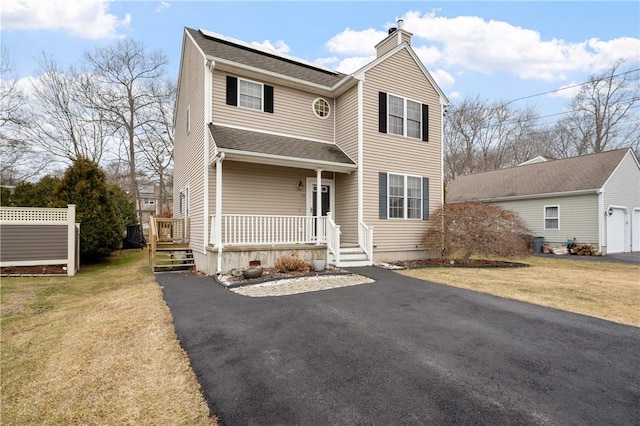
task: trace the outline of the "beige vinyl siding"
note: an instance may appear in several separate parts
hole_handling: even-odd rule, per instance
[[[347,174],[336,173],[335,215],[336,223],[341,226],[341,241],[345,242],[354,243],[358,241],[358,206],[357,202],[358,192],[357,171]],[[358,86],[352,88],[336,99],[336,143],[350,158],[358,163],[358,135],[357,131],[358,103]]]
[[[506,201],[496,202],[495,204],[518,213],[521,218],[527,225],[533,235],[544,237],[546,243],[553,247],[566,245],[568,239],[576,238],[577,242],[583,244],[591,244],[598,248],[598,196],[594,190],[593,194],[583,194],[570,196],[542,198],[538,199]],[[544,230],[545,206],[559,206],[559,230]]]
[[[188,37],[186,37],[183,53],[179,86],[180,90],[176,106],[174,161],[174,180],[173,184],[174,198],[174,216],[179,217],[180,190],[189,186],[190,245],[193,251],[204,252],[204,195],[204,136],[205,132],[204,113],[204,79],[206,70],[203,57]],[[187,134],[186,123],[186,108],[190,108],[190,130]]]
[[[330,104],[330,116],[324,120],[319,118],[313,113],[312,102],[320,96],[282,86],[274,86],[274,113],[268,113],[226,104],[226,72],[214,71],[213,120],[216,124],[237,126],[299,137],[331,142],[334,142],[334,115],[335,104],[332,98],[322,97]],[[265,83],[254,79],[248,80],[260,83]],[[236,75],[232,76],[242,78]]]
[[[377,57],[380,57],[391,50],[399,45],[398,40],[398,33],[394,32],[393,34],[389,35],[382,41],[376,46],[377,52]]]
[[[366,73],[364,99],[364,157],[361,163],[364,168],[364,219],[366,224],[374,227],[374,249],[376,253],[376,259],[384,260],[384,252],[410,251],[422,247],[421,238],[429,223],[423,220],[379,219],[379,194],[378,173],[383,172],[421,176],[429,178],[430,213],[439,207],[442,196],[441,177],[441,109],[438,94],[409,53],[403,49]],[[378,133],[378,91],[408,98],[429,105],[429,142],[395,135]]]
[[[354,243],[358,242],[358,217],[357,190],[358,192],[357,171],[349,174],[335,173],[336,186],[335,195],[335,216],[336,224],[341,226],[341,242],[348,243]]]
[[[336,99],[335,113],[336,127],[336,145],[342,149],[349,157],[357,163],[358,161],[357,119],[358,115],[358,100],[357,98],[358,90],[357,86],[355,86]]]
[[[4,263],[9,262],[13,262],[35,260],[64,260],[65,264],[68,256],[68,224],[57,225],[1,224],[0,229],[2,237],[0,240],[0,261]]]
[[[224,161],[222,167],[223,173],[222,188],[223,186],[222,210],[223,214],[287,215],[306,216],[306,185],[301,191],[295,186],[299,180],[306,181],[306,177],[315,177],[315,172],[311,170],[300,169],[230,161]],[[215,198],[215,187],[213,185],[211,198]]]

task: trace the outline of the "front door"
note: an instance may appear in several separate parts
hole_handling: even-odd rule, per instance
[[[331,211],[330,204],[330,185],[321,185],[321,210],[322,211],[318,212],[317,205],[317,185],[313,183],[312,200],[312,216],[326,216],[327,212]]]

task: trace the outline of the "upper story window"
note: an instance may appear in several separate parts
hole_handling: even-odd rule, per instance
[[[274,87],[269,85],[238,78],[231,76],[226,76],[226,105],[237,106],[270,113],[274,113]]]
[[[330,108],[329,104],[326,100],[321,98],[318,98],[314,100],[313,105],[313,110],[316,116],[320,118],[324,119],[328,117],[330,113]]]
[[[379,92],[379,132],[384,133],[388,133],[428,141],[429,133],[429,122],[428,105],[424,104],[402,97],[385,93],[386,92]]]
[[[262,107],[263,85],[258,83],[251,82],[246,80],[239,80],[239,106],[258,110],[262,111]]]
[[[559,230],[559,206],[544,206],[544,228],[547,230]]]

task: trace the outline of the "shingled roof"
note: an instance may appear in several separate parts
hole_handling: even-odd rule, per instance
[[[350,166],[355,164],[339,147],[331,143],[318,142],[297,138],[270,134],[247,130],[209,124],[209,128],[217,147],[223,151],[230,150],[251,153],[255,153],[294,159],[341,164]]]
[[[602,188],[615,169],[630,149],[626,148],[599,153],[569,158],[536,163],[458,177],[447,186],[447,202],[452,203],[470,201],[486,201],[503,198],[569,192],[595,190]]]
[[[226,37],[218,37],[213,33],[187,28],[187,33],[191,35],[199,47],[208,57],[224,59],[239,64],[249,66],[328,87],[332,87],[347,75],[325,69],[319,66],[315,66],[305,61],[297,61],[293,58],[275,54],[271,54],[246,44],[234,43]]]

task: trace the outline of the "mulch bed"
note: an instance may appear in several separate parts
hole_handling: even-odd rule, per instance
[[[66,265],[38,265],[36,266],[18,266],[0,267],[0,275],[67,275]]]
[[[257,284],[267,282],[285,279],[306,277],[311,276],[338,275],[345,275],[350,273],[345,270],[337,268],[327,268],[321,271],[299,272],[293,272],[285,273],[277,272],[272,268],[263,267],[263,273],[261,277],[248,279],[242,276],[236,277],[229,274],[226,274],[219,277],[214,275],[213,278],[222,285],[229,288],[253,284]]]
[[[516,262],[494,260],[478,259],[459,259],[437,258],[430,259],[426,259],[409,261],[401,261],[393,262],[390,264],[407,269],[411,269],[433,267],[455,267],[459,268],[463,267],[470,268],[508,268],[525,267],[529,266],[528,264]]]

